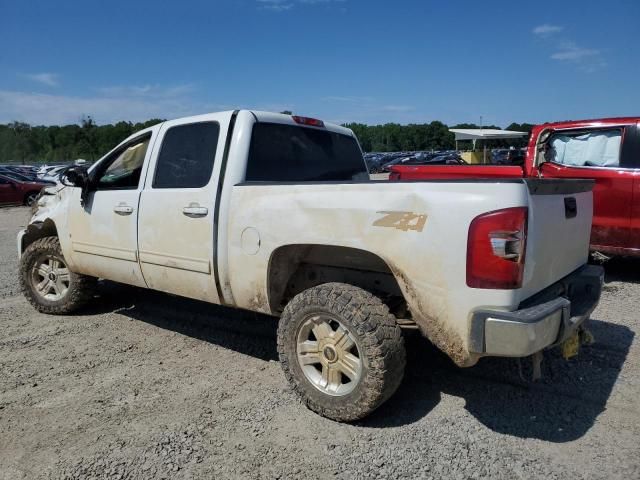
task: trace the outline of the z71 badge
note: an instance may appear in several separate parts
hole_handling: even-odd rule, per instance
[[[425,214],[417,214],[412,212],[396,211],[379,211],[378,214],[384,214],[384,216],[374,222],[372,226],[395,228],[404,231],[413,230],[419,232],[423,230],[427,217]]]

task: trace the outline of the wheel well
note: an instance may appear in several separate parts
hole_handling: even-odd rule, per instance
[[[344,283],[359,287],[378,296],[398,318],[410,318],[406,302],[398,283],[390,268],[382,258],[368,251],[347,247],[307,244],[283,246],[274,251],[271,257],[268,272],[268,282],[269,302],[272,312],[281,312],[286,304],[297,294],[307,289],[324,283],[335,282]]]
[[[56,225],[51,219],[44,220],[46,221],[29,224],[25,234],[22,239],[22,252],[33,242],[41,238],[51,236],[58,236]]]

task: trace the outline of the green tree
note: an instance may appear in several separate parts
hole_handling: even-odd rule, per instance
[[[15,122],[5,125],[0,125],[0,163],[9,161],[32,162],[53,162],[66,161],[82,158],[94,161],[101,157],[130,135],[164,121],[156,118],[136,123],[121,121],[114,124],[97,125],[91,116],[84,116],[79,124],[59,126],[34,126],[21,122]],[[380,125],[368,125],[360,123],[352,123],[344,125],[353,130],[359,139],[362,149],[366,152],[411,151],[441,149],[449,149],[454,147],[454,138],[447,125],[437,120],[430,123],[402,125],[395,123]],[[524,146],[527,139],[489,141],[487,147]],[[512,123],[506,129],[530,132],[532,125],[525,123]],[[474,124],[458,124],[452,128],[479,128]],[[498,128],[493,125],[484,128]],[[291,111],[284,111],[286,115]]]

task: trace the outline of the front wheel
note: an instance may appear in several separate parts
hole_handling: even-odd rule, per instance
[[[400,384],[403,376],[406,358],[402,334],[395,318],[381,300],[370,293],[354,286],[337,283],[328,283],[306,290],[298,295],[285,307],[278,329],[278,352],[285,375],[293,389],[310,409],[324,416],[337,421],[353,421],[364,417],[376,409],[394,393]]]
[[[60,244],[57,237],[46,237],[36,240],[27,247],[21,259],[20,268],[20,281],[23,293],[29,302],[40,312],[51,314],[65,314],[70,313],[84,306],[93,296],[96,283],[95,278],[75,273],[69,270],[61,250]]]

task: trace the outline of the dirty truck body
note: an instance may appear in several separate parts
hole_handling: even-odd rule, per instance
[[[87,302],[96,277],[280,317],[278,348],[287,380],[310,408],[330,418],[348,421],[363,417],[387,399],[401,382],[405,356],[400,326],[417,328],[460,366],[471,366],[484,356],[525,357],[573,338],[599,300],[603,271],[598,267],[586,266],[592,210],[591,182],[523,179],[402,182],[370,181],[356,138],[350,130],[308,118],[260,112],[233,111],[167,121],[131,136],[87,171],[70,171],[63,186],[48,189],[38,201],[38,208],[27,228],[18,234],[22,286],[28,299],[41,311],[64,314]]]

